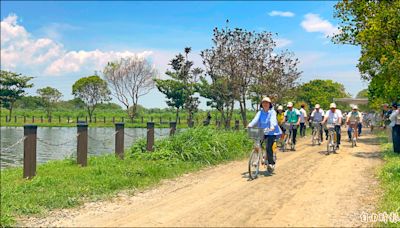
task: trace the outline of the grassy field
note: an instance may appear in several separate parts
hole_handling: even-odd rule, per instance
[[[388,143],[387,137],[384,132],[379,132],[378,136],[382,144],[383,158],[385,162],[379,171],[378,175],[380,180],[381,186],[383,193],[378,210],[379,213],[385,213],[389,214],[392,212],[397,212],[400,220],[400,155],[393,152],[393,147],[392,143]],[[400,221],[397,223],[378,223],[379,226],[392,227],[400,227]]]
[[[207,127],[200,127],[187,130],[172,137],[155,141],[155,151],[151,153],[145,151],[145,140],[140,140],[128,150],[125,160],[119,160],[113,155],[89,157],[88,166],[83,168],[76,165],[75,161],[69,159],[49,162],[37,167],[37,176],[30,180],[22,179],[22,168],[12,168],[1,171],[1,226],[11,226],[16,225],[16,217],[30,215],[45,215],[48,210],[73,207],[80,205],[85,202],[114,196],[118,191],[127,190],[133,194],[137,190],[156,185],[163,179],[176,177],[185,173],[198,170],[203,167],[237,159],[241,159],[247,156],[252,145],[244,132],[230,131],[222,131]]]

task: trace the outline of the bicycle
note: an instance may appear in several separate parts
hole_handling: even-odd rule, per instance
[[[333,124],[327,124],[328,134],[327,146],[327,150],[328,156],[331,152],[334,153],[336,152],[337,144],[337,138],[335,129],[335,125]]]
[[[313,127],[312,136],[312,146],[316,145],[318,142],[318,145],[321,145],[321,141],[322,141],[321,135],[322,127],[320,122],[312,122],[312,129]]]
[[[287,148],[287,145],[290,145],[290,148],[292,151],[295,150],[295,144],[293,142],[293,130],[296,129],[297,126],[295,124],[291,123],[285,123],[284,125],[286,129],[287,134],[286,135],[284,140],[284,144],[282,148],[282,151],[285,152]]]
[[[276,145],[277,143],[277,147],[279,147],[281,151],[284,151],[286,147],[286,138],[288,137],[286,133],[283,133],[283,127],[285,126],[281,125],[280,127],[282,130],[282,134],[280,138],[279,140],[278,138]]]
[[[272,174],[273,170],[268,164],[268,160],[266,154],[263,153],[262,143],[264,142],[265,129],[261,128],[247,128],[248,134],[249,137],[254,140],[254,146],[249,158],[248,169],[250,179],[253,180],[257,178],[259,174],[260,165],[268,166],[267,167],[267,171]],[[273,149],[273,158],[275,162],[276,160],[276,142],[274,142]]]
[[[356,121],[350,121],[350,125],[349,123],[350,129],[350,139],[352,144],[352,148],[353,147],[357,146],[357,128],[358,122]]]

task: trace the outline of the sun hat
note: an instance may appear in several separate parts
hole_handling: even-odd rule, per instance
[[[315,106],[316,109],[320,108],[320,106],[321,105],[317,104]]]
[[[293,107],[293,103],[292,102],[288,102],[287,106],[288,108]]]
[[[358,110],[358,106],[356,105],[354,105],[353,108],[353,110]]]
[[[277,109],[278,110],[283,110],[283,106],[281,105],[279,105]]]
[[[336,104],[335,103],[331,103],[330,106],[330,108],[336,108]]]
[[[261,103],[266,102],[267,102],[271,103],[271,99],[268,97],[264,97],[261,102]]]

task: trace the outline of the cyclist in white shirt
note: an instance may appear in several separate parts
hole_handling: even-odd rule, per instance
[[[362,116],[360,112],[359,113],[358,108],[355,104],[353,107],[352,113],[351,111],[347,116],[347,118],[346,122],[348,126],[348,133],[349,143],[351,140],[351,135],[352,127],[356,128],[357,129],[359,125],[358,124],[362,121]],[[360,131],[356,131],[358,132],[354,132],[356,139],[357,139],[360,133]],[[357,124],[357,126],[351,126],[351,124],[352,122],[356,124]]]
[[[301,105],[300,114],[300,136],[303,137],[305,136],[306,129],[306,125],[305,124],[308,118],[307,114],[304,108],[306,106],[303,104]]]
[[[314,109],[310,116],[313,123],[314,122],[318,122],[320,125],[322,121],[323,121],[325,112],[321,109],[319,104],[316,104]],[[320,132],[321,138],[321,143],[323,140],[323,135],[322,126],[321,124]]]
[[[336,105],[335,103],[331,103],[330,106],[330,110],[328,110],[325,114],[322,124],[328,123],[329,124],[334,124],[337,137],[337,149],[339,149],[340,142],[341,136],[341,126],[343,115],[342,117],[342,112],[338,109],[336,109]]]

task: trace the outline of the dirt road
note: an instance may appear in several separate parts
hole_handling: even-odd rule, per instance
[[[22,226],[59,226],[68,227],[75,226],[84,227],[93,226],[110,227],[130,226],[271,226],[368,226],[360,220],[360,213],[365,212],[372,212],[377,201],[378,182],[374,176],[376,168],[381,164],[379,146],[372,135],[364,135],[359,141],[359,147],[351,148],[348,142],[344,140],[338,154],[325,155],[326,143],[319,146],[311,147],[309,137],[300,140],[296,152],[279,152],[275,174],[271,176],[263,176],[253,181],[247,181],[247,160],[234,162],[207,169],[193,174],[189,174],[172,181],[167,181],[157,188],[138,193],[133,196],[122,194],[110,201],[88,203],[80,208],[57,211],[53,212],[45,218],[32,218],[21,221]]]

